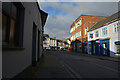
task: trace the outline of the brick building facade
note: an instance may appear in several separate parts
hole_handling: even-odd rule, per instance
[[[79,16],[76,20],[75,20],[71,26],[70,31],[71,35],[70,33],[71,37],[71,42],[77,40],[81,41],[82,43],[86,43],[88,39],[87,38],[87,32],[92,26],[98,22],[107,18],[108,17],[98,16],[84,15]],[[82,50],[80,51],[84,52],[86,50],[83,50],[84,46],[83,45],[85,44],[82,44],[82,49],[81,47]]]

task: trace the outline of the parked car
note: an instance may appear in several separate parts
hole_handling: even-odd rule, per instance
[[[53,51],[50,49],[46,49],[46,51]]]

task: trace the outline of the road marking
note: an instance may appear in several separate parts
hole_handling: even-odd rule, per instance
[[[72,75],[74,76],[76,80],[83,80],[81,76],[77,73],[68,65],[64,62],[62,61],[59,62],[65,66],[63,67],[67,67],[68,70],[71,74]]]

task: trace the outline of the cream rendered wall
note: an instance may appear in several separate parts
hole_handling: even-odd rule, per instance
[[[91,39],[88,35],[88,41],[90,41],[98,39],[104,39],[108,37],[109,39],[110,37],[110,43],[109,41],[110,47],[110,56],[112,57],[116,57],[120,56],[120,55],[116,55],[114,54],[115,52],[115,41],[120,41],[120,38],[118,38],[118,34],[120,34],[120,30],[119,28],[119,32],[114,32],[114,28],[113,25],[118,23],[120,21],[115,21],[117,22],[114,22],[108,25],[102,27],[89,32],[88,33],[89,36],[91,32],[92,34],[93,32],[93,38]],[[102,34],[102,30],[103,28],[107,28],[107,35],[104,35]],[[99,31],[99,37],[96,38],[95,36],[95,32],[98,31]],[[89,48],[88,51],[89,53]]]
[[[24,31],[23,36],[24,34],[23,39],[23,48],[21,48],[10,50],[4,50],[3,53],[3,77],[6,78],[11,78],[15,76],[16,75],[21,72],[30,65],[32,64],[32,37],[33,27],[33,23],[34,21],[37,26],[37,29],[42,30],[40,29],[41,27],[41,19],[40,15],[36,2],[32,3],[33,2],[28,3],[30,2],[22,2],[23,5],[25,9],[24,22]],[[36,55],[37,53],[37,49],[38,45],[36,45]],[[38,37],[38,34],[37,35]]]

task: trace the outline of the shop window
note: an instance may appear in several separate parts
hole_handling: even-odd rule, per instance
[[[91,53],[91,44],[89,44],[89,53]]]
[[[4,2],[2,4],[2,38],[3,46],[21,46],[22,44],[22,37],[21,37],[23,33],[19,33],[24,31],[20,31],[23,30],[23,23],[24,19],[23,16],[24,18],[23,12],[24,14],[23,10],[21,13],[21,9],[20,5],[17,4],[19,3]]]
[[[104,51],[103,49],[103,54],[106,55],[107,53],[107,43],[103,43],[103,47]]]
[[[115,45],[115,52],[118,54],[120,54],[120,45]]]

